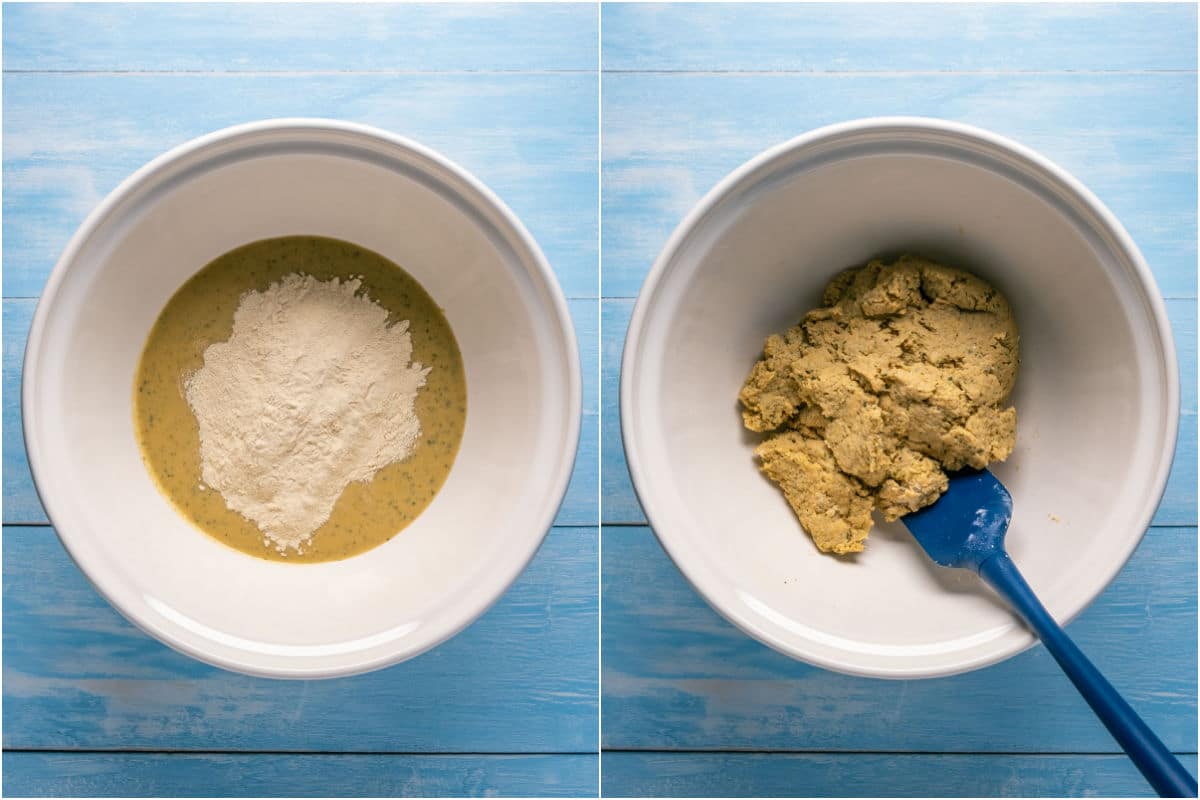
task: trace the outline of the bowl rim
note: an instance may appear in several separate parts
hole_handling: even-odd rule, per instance
[[[370,125],[329,118],[289,117],[265,119],[233,125],[195,137],[162,153],[131,173],[91,211],[69,240],[46,281],[33,314],[22,363],[21,397],[22,429],[33,486],[53,528],[68,555],[102,597],[134,626],[171,648],[210,665],[258,678],[315,679],[344,677],[377,670],[405,661],[440,645],[470,626],[500,599],[532,561],[553,524],[571,479],[581,431],[582,383],[578,344],[565,295],[540,247],[513,211],[482,181],[448,157],[409,138]],[[284,667],[260,665],[247,650],[233,658],[177,638],[170,628],[158,623],[148,607],[126,608],[104,589],[102,578],[88,565],[73,542],[75,537],[56,522],[56,500],[45,491],[39,477],[46,469],[36,428],[39,411],[34,400],[38,391],[37,369],[28,369],[44,360],[43,337],[56,296],[84,244],[106,223],[115,208],[163,170],[192,155],[244,139],[253,140],[263,134],[314,135],[349,135],[427,161],[463,183],[472,202],[495,213],[515,242],[550,304],[546,309],[564,352],[567,390],[566,429],[559,458],[546,473],[549,487],[533,528],[541,533],[516,542],[514,566],[495,580],[489,591],[474,594],[477,599],[433,632],[411,643],[406,636],[393,640],[381,656],[355,661],[353,655],[323,656],[319,665],[306,665],[303,660]]]
[[[658,541],[692,588],[722,617],[749,636],[794,659],[845,674],[863,677],[902,679],[943,677],[975,670],[1009,659],[1039,642],[1027,628],[1021,628],[1021,640],[993,654],[941,667],[868,667],[786,643],[761,626],[751,614],[721,606],[713,589],[706,589],[691,568],[694,556],[688,552],[684,537],[673,538],[670,533],[672,521],[658,512],[647,489],[649,482],[633,421],[636,389],[632,376],[637,374],[643,334],[661,284],[679,252],[697,224],[730,195],[751,182],[760,168],[795,152],[854,134],[945,134],[996,149],[1047,175],[1094,214],[1132,266],[1152,319],[1166,375],[1164,437],[1171,444],[1160,453],[1150,492],[1144,499],[1138,525],[1139,535],[1131,537],[1105,574],[1098,590],[1059,623],[1065,626],[1100,596],[1128,561],[1147,532],[1164,493],[1175,454],[1178,433],[1180,393],[1177,357],[1165,303],[1151,270],[1131,236],[1113,214],[1083,183],[1057,164],[1023,144],[979,127],[939,118],[916,116],[880,116],[849,120],[816,128],[763,150],[725,176],[698,201],[675,228],[653,264],[639,292],[629,323],[622,355],[619,392],[622,442],[635,494]]]

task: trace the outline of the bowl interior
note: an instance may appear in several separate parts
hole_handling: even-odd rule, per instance
[[[748,632],[795,657],[851,673],[896,677],[947,674],[991,663],[1032,644],[1032,638],[972,574],[934,567],[899,523],[877,525],[861,557],[822,556],[801,529],[779,490],[758,472],[752,451],[759,438],[742,427],[736,396],[769,333],[784,330],[819,303],[824,284],[837,271],[882,254],[918,251],[975,272],[1003,290],[1013,306],[1021,337],[1021,366],[1012,400],[1018,411],[1018,442],[1011,458],[993,469],[1015,496],[1015,514],[1008,538],[1010,552],[1048,607],[1061,621],[1076,614],[1105,586],[1135,547],[1158,501],[1174,441],[1168,360],[1147,293],[1128,257],[1083,205],[1041,171],[998,148],[943,135],[924,137],[910,132],[902,136],[845,136],[783,153],[745,175],[683,235],[634,315],[623,381],[625,438],[636,486],[656,532],[689,579],[717,609]]]
[[[153,169],[100,220],[50,290],[26,368],[27,435],[40,493],[72,554],[106,597],[141,626],[204,660],[253,673],[314,676],[359,671],[413,655],[459,631],[499,596],[537,549],[561,498],[574,454],[579,399],[574,344],[558,290],[514,227],[466,178],[429,155],[355,132],[304,128],[263,130],[223,139]],[[173,292],[207,262],[235,247],[261,238],[308,233],[344,239],[379,252],[412,274],[444,310],[462,349],[468,392],[468,415],[459,454],[441,493],[417,520],[382,547],[343,561],[309,565],[282,564],[249,557],[197,531],[174,511],[144,469],[133,433],[131,403],[134,369],[150,327]]]

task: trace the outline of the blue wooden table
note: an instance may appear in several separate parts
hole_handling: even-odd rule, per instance
[[[597,306],[598,12],[596,6],[409,6],[8,5],[3,8],[3,746],[4,793],[11,795],[595,795],[598,783],[598,310]],[[541,245],[568,297],[582,353],[585,420],[573,482],[553,528],[533,563],[499,603],[464,633],[420,658],[371,675],[323,682],[275,682],[230,674],[183,657],[139,633],[101,599],[63,552],[33,491],[20,434],[19,393],[22,351],[35,301],[69,236],[100,199],[138,166],[176,144],[230,124],[277,116],[328,116],[375,125],[431,145],[483,179],[516,211]]]
[[[983,672],[935,681],[886,683],[842,676],[792,662],[732,630],[693,593],[657,545],[633,496],[621,454],[616,399],[620,349],[633,300],[653,258],[678,220],[718,178],[765,147],[823,123],[876,114],[923,113],[982,125],[1036,147],[1083,179],[1125,222],[1155,271],[1175,328],[1184,390],[1180,445],[1168,493],[1140,550],[1111,588],[1070,629],[1193,771],[1196,766],[1196,13],[1194,7],[606,6],[603,10],[603,284],[596,283],[597,6],[8,6],[4,7],[3,371],[4,789],[9,794],[595,794],[598,520],[603,519],[603,781],[606,794],[1145,794],[1145,786],[1040,647]],[[583,357],[585,421],[576,474],[559,519],[534,563],[501,602],[467,632],[424,656],[380,673],[338,681],[282,684],[223,673],[180,656],[137,633],[99,598],[61,550],[31,487],[21,439],[18,400],[21,354],[33,304],[61,248],[88,211],[130,171],[173,144],[231,123],[284,115],[334,116],[378,125],[433,145],[481,177],[520,214],[548,255],[570,300]],[[598,430],[603,442],[602,512],[595,493]]]
[[[603,790],[606,795],[1146,795],[1149,789],[1040,646],[990,669],[954,678],[894,683],[847,677],[791,661],[748,638],[723,621],[691,590],[657,544],[633,495],[622,456],[617,408],[619,357],[633,301],[654,258],[679,220],[719,178],[766,147],[823,124],[892,113],[937,116],[982,126],[1031,145],[1082,179],[1125,223],[1153,269],[1173,320],[1184,390],[1181,432],[1170,488],[1140,549],[1111,587],[1069,630],[1194,773],[1197,742],[1196,269],[1197,257],[1196,6],[1106,6],[610,5],[602,7],[602,150],[602,698]]]

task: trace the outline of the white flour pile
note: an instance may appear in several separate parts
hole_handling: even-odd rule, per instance
[[[388,311],[359,292],[360,280],[322,282],[308,275],[291,274],[261,292],[249,292],[242,296],[229,340],[206,348],[203,366],[185,381],[186,398],[199,423],[202,480],[221,493],[227,506],[255,523],[278,552],[302,548],[329,517],[339,496],[350,482],[370,480],[380,468],[410,456],[422,429],[413,406],[418,392],[425,384],[429,369],[411,361],[412,347],[408,320],[387,326]]]

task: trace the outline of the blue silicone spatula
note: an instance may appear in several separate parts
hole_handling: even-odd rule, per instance
[[[1009,602],[1040,639],[1112,735],[1161,797],[1197,797],[1197,782],[1058,625],[1032,591],[1005,550],[1004,540],[1012,515],[1012,497],[1003,485],[988,471],[962,471],[950,476],[948,491],[935,503],[901,519],[928,555],[939,565],[972,570]]]

